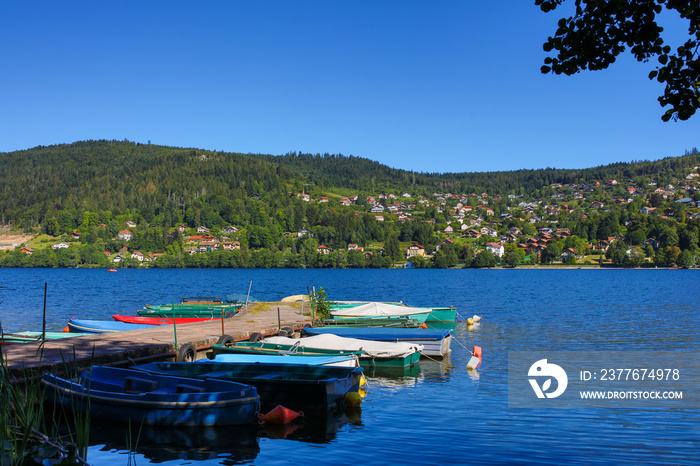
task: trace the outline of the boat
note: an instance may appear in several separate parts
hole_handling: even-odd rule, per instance
[[[106,271],[108,272],[117,272],[117,269],[113,268],[111,268]]]
[[[191,362],[157,362],[134,366],[135,370],[174,377],[211,378],[230,380],[255,386],[261,401],[261,410],[266,411],[272,409],[280,404],[292,410],[330,411],[345,407],[345,394],[359,390],[363,369],[359,367],[338,367],[319,365],[252,362],[244,363],[221,362],[213,360],[204,359]]]
[[[322,335],[331,334],[343,337],[374,341],[389,342],[405,342],[423,346],[422,354],[428,356],[443,357],[451,351],[451,344],[452,334],[450,330],[446,329],[421,329],[399,328],[387,328],[375,327],[371,328],[331,327],[305,327],[303,330],[306,335]]]
[[[262,341],[269,347],[274,345],[279,349],[285,351],[298,351],[302,350],[314,352],[326,351],[341,352],[362,352],[359,354],[360,366],[365,367],[400,368],[409,367],[418,363],[423,347],[415,344],[402,342],[401,343],[372,341],[343,337],[331,334],[326,334],[296,339],[285,337],[270,337]]]
[[[426,321],[427,323],[436,322],[454,322],[456,318],[457,311],[455,306],[447,306],[445,307],[430,307],[430,313],[428,318]]]
[[[421,327],[422,323],[407,316],[395,316],[385,317],[379,316],[375,317],[371,316],[369,317],[358,317],[354,318],[350,317],[345,318],[325,319],[319,321],[319,326],[333,326],[356,327],[393,327],[414,328]]]
[[[152,374],[137,370],[102,366],[84,370],[77,379],[65,379],[50,373],[45,374],[40,381],[46,388],[47,399],[68,410],[88,410],[91,416],[112,421],[129,421],[134,425],[203,426],[228,425],[243,425],[256,423],[260,405],[260,397],[254,387],[236,382],[217,379],[196,379]]]
[[[403,317],[407,317],[419,322],[422,324],[426,321],[431,311],[425,308],[414,308],[407,306],[401,306],[379,302],[370,302],[367,303],[341,309],[331,310],[331,315],[333,319],[353,318],[364,317],[392,317],[396,318]]]
[[[39,331],[20,331],[22,332],[4,333],[0,336],[0,345],[5,345],[23,343],[39,342],[43,340],[56,340],[66,338],[70,338],[87,335],[88,333],[47,332],[43,333]]]
[[[410,307],[414,309],[422,309],[430,311],[426,319],[425,322],[454,322],[456,317],[456,307],[452,306],[438,306],[434,307],[408,306],[402,302],[384,302],[381,304],[385,304],[400,307]],[[358,307],[358,306],[371,303],[366,301],[336,301],[331,303],[331,311],[337,310],[342,311]]]
[[[167,306],[153,306],[136,311],[139,316],[148,317],[178,318],[228,318],[233,316],[238,310],[238,308],[226,307],[196,307],[180,306],[174,305],[177,307]]]
[[[218,362],[241,363],[254,363],[256,362],[263,363],[296,364],[317,365],[344,367],[360,367],[359,359],[355,354],[339,355],[328,355],[296,354],[281,352],[272,352],[264,354],[255,353],[233,352],[224,352],[217,353],[213,344],[214,356],[212,360]]]
[[[348,350],[308,347],[295,340],[290,344],[287,342],[281,344],[265,340],[253,342],[247,341],[224,344],[211,345],[211,349],[215,356],[226,354],[246,354],[263,355],[267,354],[276,355],[291,355],[307,357],[333,357],[338,356],[345,357],[349,356],[358,358],[363,355],[364,350]]]
[[[190,318],[184,317],[180,318],[164,317],[151,317],[137,316],[115,315],[111,315],[115,321],[137,324],[162,325],[183,324],[209,321],[219,319],[221,317],[200,317]]]
[[[68,326],[69,332],[96,333],[107,333],[132,330],[152,328],[157,327],[156,325],[129,323],[116,321],[80,319],[73,317],[69,319],[67,326]]]
[[[147,317],[204,318],[214,318],[231,317],[242,307],[242,303],[236,302],[226,302],[222,297],[182,297],[179,303],[175,303],[164,305],[152,305],[146,304],[143,309],[137,312],[139,316]]]

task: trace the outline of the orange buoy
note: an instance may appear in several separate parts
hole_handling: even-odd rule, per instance
[[[422,329],[427,329],[428,327],[426,323],[421,323],[423,324],[419,327]]]
[[[474,345],[472,354],[479,359],[480,362],[482,359],[482,348],[479,346],[475,346]]]
[[[69,326],[67,326],[61,331],[66,333],[70,332],[70,330]]]
[[[260,419],[263,423],[280,424],[287,424],[293,421],[298,417],[302,417],[304,416],[303,412],[297,412],[284,407],[281,405],[276,406],[276,407],[266,414],[260,415]]]

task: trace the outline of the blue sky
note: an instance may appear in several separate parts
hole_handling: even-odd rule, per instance
[[[580,73],[572,77],[541,74],[542,44],[555,30],[560,11],[544,14],[530,0],[417,2],[413,1],[216,1],[24,2],[9,0],[0,4],[0,152],[89,139],[123,139],[171,146],[279,155],[292,151],[352,155],[368,158],[396,168],[427,172],[467,172],[546,168],[578,168],[680,155],[700,145],[700,114],[685,122],[661,122],[662,109],[656,100],[664,88],[646,77],[655,63],[640,64],[627,54],[606,71]],[[687,34],[680,22],[669,21],[666,31],[677,40]]]

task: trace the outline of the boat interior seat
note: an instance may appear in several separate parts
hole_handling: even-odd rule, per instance
[[[175,387],[175,392],[178,393],[201,393],[205,391],[204,387],[195,386],[186,384],[177,384]]]
[[[124,380],[124,392],[129,394],[133,394],[149,392],[155,391],[158,387],[158,381],[150,379],[139,378],[135,377],[126,377]]]

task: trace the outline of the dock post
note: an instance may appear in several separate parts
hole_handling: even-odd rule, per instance
[[[44,341],[46,340],[46,312],[47,290],[47,282],[45,282],[44,304],[43,309],[43,314],[42,333],[41,340]]]
[[[174,300],[173,303],[173,321],[174,337],[175,347],[175,351],[178,351],[177,335],[176,326],[176,319],[174,309]]]

